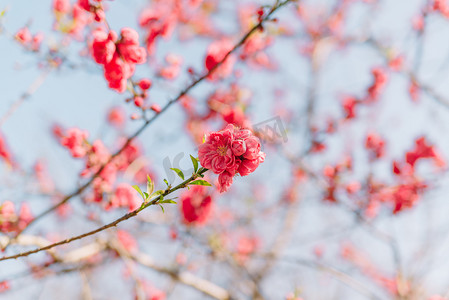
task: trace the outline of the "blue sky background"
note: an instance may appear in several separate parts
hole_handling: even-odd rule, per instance
[[[124,97],[108,89],[100,68],[89,59],[80,59],[76,54],[83,48],[83,43],[74,43],[68,56],[76,64],[82,64],[85,68],[71,70],[65,67],[58,71],[52,71],[44,83],[5,123],[1,129],[16,159],[24,169],[31,167],[38,158],[44,158],[49,164],[50,172],[61,192],[71,192],[76,186],[76,176],[82,167],[82,162],[71,159],[66,151],[56,143],[51,134],[51,124],[58,123],[67,128],[76,126],[89,131],[93,139],[103,135],[111,147],[114,141],[114,133],[105,127],[105,111],[112,106],[123,104]],[[401,159],[405,150],[411,148],[416,137],[424,134],[437,145],[444,157],[449,158],[448,130],[449,126],[448,110],[424,95],[417,104],[411,104],[407,94],[408,81],[399,75],[393,75],[382,100],[367,109],[360,110],[362,117],[352,126],[348,125],[343,134],[329,140],[333,150],[325,157],[310,161],[311,166],[322,166],[324,161],[333,162],[345,152],[355,149],[355,160],[364,161],[363,139],[368,131],[375,130],[385,136],[388,143],[387,154],[390,159]],[[269,51],[279,64],[279,70],[273,73],[243,68],[242,85],[252,89],[252,104],[249,113],[254,124],[275,116],[274,109],[282,102],[273,95],[277,87],[286,93],[285,100],[290,111],[297,116],[297,126],[289,125],[289,142],[282,146],[295,152],[303,147],[303,134],[305,98],[309,77],[307,62],[297,54],[302,41],[300,35],[279,39]],[[8,8],[3,22],[5,30],[0,36],[0,117],[42,72],[36,67],[37,59],[33,54],[26,53],[10,36],[27,23],[32,34],[42,30],[46,35],[45,43],[59,42],[61,37],[50,30],[52,25],[51,1],[0,0],[0,9]],[[374,261],[387,269],[392,263],[389,248],[368,236],[364,228],[355,228],[349,213],[317,204],[318,192],[311,190],[306,193],[299,213],[297,228],[285,255],[310,255],[310,249],[331,229],[351,228],[351,239],[373,256]],[[326,115],[341,116],[340,103],[335,96],[346,92],[362,94],[371,81],[369,69],[384,62],[374,50],[362,44],[340,51],[332,47],[323,70],[317,105],[318,125],[323,123]],[[435,184],[444,186],[427,197],[432,203],[423,203],[418,209],[399,216],[393,220],[385,216],[379,227],[397,238],[406,265],[421,259],[414,256],[427,236],[438,240],[440,246],[431,257],[436,260],[444,259],[448,244],[444,228],[448,228],[445,178],[435,178]],[[374,16],[370,33],[413,57],[416,47],[416,40],[410,29],[411,18],[418,12],[422,1],[382,1],[375,12],[360,4],[354,5],[346,30],[360,35],[360,29],[369,16]],[[141,135],[140,139],[153,168],[161,179],[165,176],[162,162],[165,157],[173,158],[181,151],[194,155],[195,146],[184,130],[183,113],[179,106],[174,105]],[[420,72],[422,81],[432,85],[442,95],[447,94],[449,50],[448,23],[440,17],[429,20]],[[268,280],[280,289],[266,290],[276,300],[280,292],[292,290],[292,281],[312,288],[306,291],[306,299],[331,299],[331,295],[341,293],[348,299],[360,299],[358,294],[335,283],[331,284],[312,271],[292,272],[290,267],[280,264]],[[281,188],[287,185],[289,175],[288,164],[276,150],[270,150],[267,160],[248,180],[264,186],[267,198],[278,199]],[[182,55],[184,59],[183,71],[192,66],[197,70],[202,71],[205,51],[210,40],[199,38],[181,45],[177,40],[161,42],[153,62],[161,63],[166,53],[170,52]],[[23,292],[31,297],[39,294],[41,299],[58,299],[80,281],[76,274],[29,285],[8,295],[9,299],[23,299]],[[108,22],[116,31],[125,26],[137,28],[136,16],[145,5],[145,1],[117,1],[111,1],[107,13]],[[85,223],[81,205],[76,204],[73,222],[61,222],[52,217],[36,226],[35,233],[52,228],[63,237],[88,230],[94,225]],[[188,78],[184,74],[177,82],[167,84],[157,80],[150,94],[153,101],[163,105],[188,83]],[[165,229],[160,229],[143,248],[166,264],[172,261],[172,255],[163,256],[161,252],[176,253],[177,249],[164,239]],[[26,200],[26,190],[11,189],[10,185],[23,181],[23,177],[11,175],[6,166],[2,166],[3,170],[0,176],[7,186],[0,190],[0,199]],[[215,20],[222,30],[236,32],[236,16],[232,7],[237,1],[222,2],[223,11]],[[431,290],[438,291],[449,279],[442,267],[432,265],[423,259],[423,263],[432,270],[427,282]],[[98,279],[103,288],[97,299],[118,299],[128,291],[116,282]],[[206,83],[192,92],[200,106],[207,94],[225,84]],[[387,179],[390,175],[388,161],[373,167],[365,162],[355,171],[363,174],[372,168]],[[239,179],[233,187],[234,192],[220,199],[221,203],[232,200],[236,194],[243,198],[252,192],[245,191],[246,183]],[[28,199],[34,211],[40,211],[48,206],[49,200],[43,197]],[[0,275],[3,276],[23,267],[14,262],[1,263]],[[155,71],[150,64],[137,67],[137,76],[153,77]],[[258,229],[270,236],[277,233],[269,228],[274,225],[261,217]],[[101,271],[113,278],[120,278],[120,268],[110,265]],[[291,11],[287,8],[276,15],[282,20],[292,20]],[[132,133],[140,123],[128,121],[126,132]],[[214,266],[211,277],[220,283],[219,266]],[[173,295],[181,295],[187,299],[191,295],[182,288]],[[113,220],[123,212],[113,212],[104,219]],[[423,174],[431,174],[433,170],[423,166]],[[149,278],[166,283],[153,273]],[[187,169],[190,163],[187,158],[181,165]],[[328,285],[329,289],[325,291],[316,287]],[[330,243],[329,249],[336,248],[337,243]],[[312,1],[329,5],[330,1]],[[336,238],[340,238],[347,232],[343,231]]]

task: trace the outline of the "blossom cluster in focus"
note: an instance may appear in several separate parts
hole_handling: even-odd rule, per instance
[[[205,141],[199,148],[199,160],[202,166],[219,175],[218,182],[220,192],[224,192],[228,190],[233,181],[233,177],[237,174],[244,176],[248,175],[254,171],[265,158],[265,153],[260,150],[261,145],[259,140],[249,129],[240,129],[229,123],[224,130],[210,133],[206,136]]]

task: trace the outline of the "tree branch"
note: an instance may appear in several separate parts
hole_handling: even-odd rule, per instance
[[[51,249],[58,246],[70,243],[73,241],[81,239],[95,234],[105,230],[109,228],[117,226],[120,223],[135,216],[143,210],[152,205],[159,204],[159,200],[168,195],[179,189],[184,188],[191,182],[205,173],[208,169],[204,168],[200,168],[198,172],[194,174],[189,178],[173,188],[167,188],[162,194],[135,210],[126,214],[120,218],[112,222],[101,227],[86,233],[69,238],[49,245],[25,252],[19,253],[14,255],[1,257],[0,261],[12,259],[15,259]]]

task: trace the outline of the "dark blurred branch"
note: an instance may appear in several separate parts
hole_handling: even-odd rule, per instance
[[[4,123],[24,102],[34,94],[37,90],[45,81],[50,72],[54,69],[50,67],[48,67],[37,77],[23,94],[16,100],[11,104],[7,111],[0,119],[0,128],[2,127]]]
[[[198,277],[190,272],[186,272],[159,266],[155,263],[153,259],[144,253],[140,252],[132,252],[128,251],[116,241],[110,243],[110,247],[115,250],[123,257],[131,260],[145,267],[167,275],[173,279],[183,284],[191,287],[215,299],[224,300],[228,300],[232,299],[228,291],[217,285],[207,280]]]

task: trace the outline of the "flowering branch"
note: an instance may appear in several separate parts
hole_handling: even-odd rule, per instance
[[[14,255],[1,257],[0,261],[12,259],[15,259],[51,249],[58,246],[70,243],[73,241],[81,239],[95,234],[105,230],[109,228],[117,226],[118,224],[139,214],[143,210],[150,206],[157,204],[160,204],[164,197],[170,194],[179,189],[185,188],[199,177],[202,177],[203,175],[208,169],[204,168],[200,168],[196,173],[192,174],[192,176],[173,188],[169,187],[165,190],[162,191],[160,195],[153,199],[147,202],[142,204],[142,206],[135,210],[110,223],[89,232],[76,236],[42,247],[30,251],[19,253]]]
[[[280,8],[291,2],[294,2],[298,0],[286,0],[282,2],[278,1],[273,5],[265,16],[259,20],[259,22],[250,29],[229,52],[203,75],[195,80],[181,91],[176,97],[171,100],[156,114],[142,124],[140,128],[135,131],[126,141],[120,149],[112,155],[106,163],[100,167],[96,173],[83,185],[73,192],[67,195],[60,201],[35,217],[28,225],[16,234],[15,237],[19,236],[24,231],[32,224],[66,203],[74,197],[79,195],[89,187],[98,176],[99,176],[106,166],[112,162],[114,158],[121,154],[131,143],[137,137],[152,123],[164,112],[168,110],[170,106],[179,101],[182,97],[186,95],[195,87],[211,75],[219,67],[226,61],[228,57],[236,51],[258,30],[262,28],[264,23],[270,20],[273,14]]]

